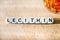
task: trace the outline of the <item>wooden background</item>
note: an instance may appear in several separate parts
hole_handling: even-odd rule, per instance
[[[46,8],[43,0],[0,0],[0,40],[60,40],[60,22],[59,24],[60,18],[60,13],[55,13],[50,11]],[[52,17],[56,19],[57,23],[53,24],[6,24],[5,20],[7,16],[8,17],[23,17],[21,18],[25,17],[29,18],[27,17],[44,17],[42,16],[48,17]],[[57,19],[58,19],[58,20],[57,21]]]

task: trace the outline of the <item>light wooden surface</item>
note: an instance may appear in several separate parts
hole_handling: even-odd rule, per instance
[[[26,17],[43,17],[43,16],[56,18],[60,19],[60,13],[54,14],[56,13],[51,12],[45,7],[44,2],[43,0],[0,0],[0,40],[60,40],[60,23],[56,24],[58,23],[54,24],[6,24],[5,20],[7,16],[8,17],[23,17],[21,18]]]

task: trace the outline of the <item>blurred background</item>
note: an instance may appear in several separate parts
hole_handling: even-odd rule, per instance
[[[46,7],[44,1],[45,0],[0,0],[0,40],[60,40],[60,13],[56,13],[52,12],[47,8]],[[6,20],[5,22],[6,17],[23,17],[21,18],[25,17],[29,18],[30,17],[51,17],[55,18],[55,24],[6,24]]]

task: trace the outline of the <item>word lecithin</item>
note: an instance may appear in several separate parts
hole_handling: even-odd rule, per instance
[[[17,18],[15,17],[9,18],[10,17],[6,18],[6,22],[9,23],[54,23],[54,19],[51,17],[46,18],[48,17],[40,17],[42,18],[38,17],[34,18],[34,17],[27,18],[25,17],[23,18],[19,17]]]

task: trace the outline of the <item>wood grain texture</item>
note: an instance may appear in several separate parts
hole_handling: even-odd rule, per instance
[[[45,7],[44,2],[43,0],[0,0],[0,40],[60,40],[60,23],[57,23],[58,22],[60,21],[60,13],[54,13],[50,11]],[[23,17],[21,18],[26,17],[43,17],[43,16],[56,18],[57,22],[55,20],[56,23],[54,24],[6,24],[5,20],[7,16],[8,17]]]

